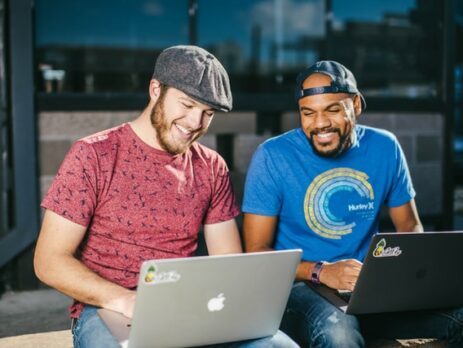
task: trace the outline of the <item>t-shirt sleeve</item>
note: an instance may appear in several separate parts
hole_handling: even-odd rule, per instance
[[[252,158],[246,177],[242,210],[245,213],[249,213],[268,216],[278,216],[281,208],[281,195],[278,177],[278,171],[268,151],[264,146],[260,145]]]
[[[63,217],[76,223],[86,227],[88,226],[95,210],[97,199],[97,180],[98,162],[94,151],[91,145],[82,141],[78,141],[71,147],[59,169],[50,187],[41,204],[41,207],[50,210]]]
[[[203,222],[205,224],[212,224],[227,221],[232,219],[239,215],[240,212],[238,207],[230,178],[228,167],[223,159],[219,156],[217,156],[217,161],[214,161],[213,165],[213,180],[212,195],[210,205]]]
[[[394,168],[395,170],[392,174],[392,184],[391,189],[386,199],[385,204],[390,207],[397,207],[407,203],[415,197],[415,193],[409,171],[405,156],[397,140],[394,138]]]

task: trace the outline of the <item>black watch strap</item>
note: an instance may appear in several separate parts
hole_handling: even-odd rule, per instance
[[[319,261],[317,262],[316,262],[311,272],[310,282],[317,284],[320,284],[320,276],[321,270],[322,270],[324,265],[324,261]]]

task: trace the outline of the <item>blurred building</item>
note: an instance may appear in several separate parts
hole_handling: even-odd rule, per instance
[[[220,59],[230,74],[235,107],[231,115],[218,114],[203,142],[219,151],[228,162],[239,198],[249,161],[256,146],[266,138],[298,126],[298,118],[293,98],[294,78],[299,71],[320,59],[339,60],[353,71],[369,105],[359,122],[391,130],[397,135],[406,155],[417,192],[417,205],[427,229],[452,229],[454,180],[461,178],[453,168],[456,163],[463,167],[462,157],[463,147],[454,153],[454,138],[461,142],[463,135],[461,128],[463,47],[463,8],[461,0],[344,1],[340,0],[135,0],[131,1],[113,0],[66,2],[55,0],[0,0],[0,27],[2,34],[0,45],[0,112],[2,165],[0,175],[0,275],[4,284],[20,287],[36,286],[30,264],[33,244],[37,235],[40,219],[39,200],[47,189],[71,143],[81,137],[132,119],[146,105],[148,84],[156,57],[163,48],[176,44],[197,44],[209,50]],[[382,229],[391,229],[390,223],[385,218]]]

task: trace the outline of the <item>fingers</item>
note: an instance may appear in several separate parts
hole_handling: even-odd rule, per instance
[[[349,267],[361,269],[362,265],[363,265],[360,261],[353,259],[348,259],[346,260],[342,260],[338,262],[343,263],[345,263],[344,264],[349,266]]]
[[[339,262],[344,266],[344,270],[347,274],[358,275],[359,274],[362,267],[362,263],[358,261],[353,259],[348,259],[350,260],[343,260]]]
[[[343,270],[344,279],[344,283],[348,290],[352,291],[354,288],[361,270],[362,264],[356,260],[347,260],[345,264],[345,268]]]
[[[347,277],[345,278],[343,284],[344,290],[347,290],[352,291],[355,287],[358,278],[356,275],[355,277],[351,277],[347,278]]]
[[[354,288],[358,278],[362,265],[362,263],[356,260],[352,259],[343,260],[328,264],[324,268],[322,272],[326,272],[322,280],[324,279],[326,280],[325,284],[332,288],[352,291]]]

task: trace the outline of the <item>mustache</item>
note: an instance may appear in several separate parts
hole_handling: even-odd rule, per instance
[[[315,129],[310,132],[310,136],[312,139],[312,137],[321,133],[329,133],[331,132],[336,133],[340,136],[341,136],[341,132],[339,128],[324,128],[320,129]]]

